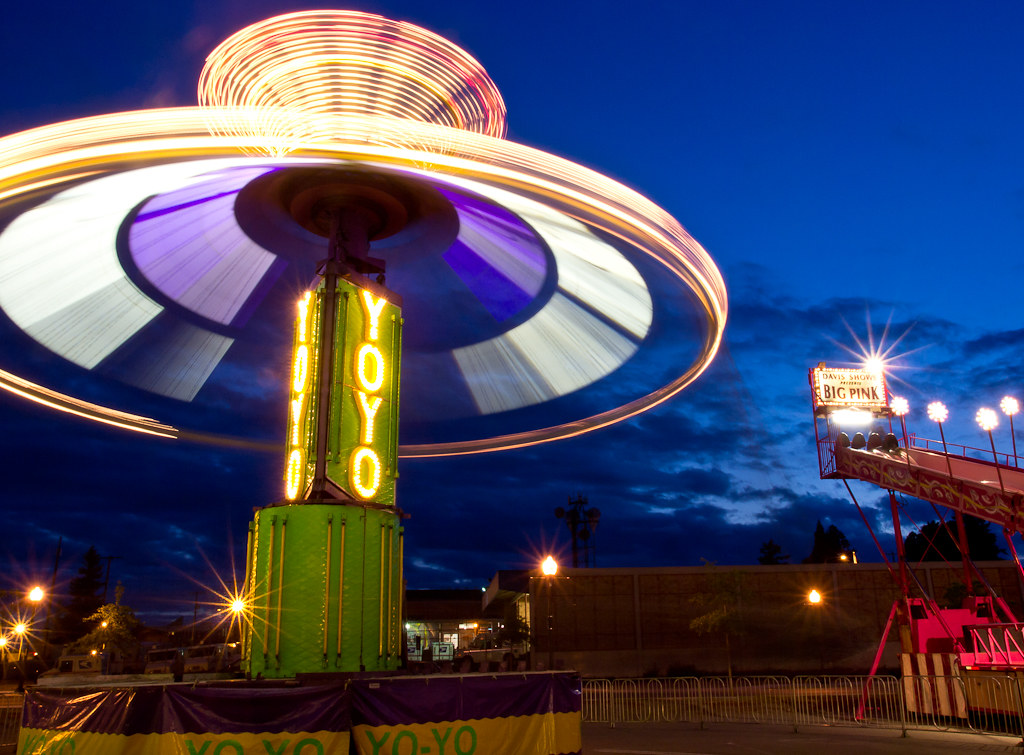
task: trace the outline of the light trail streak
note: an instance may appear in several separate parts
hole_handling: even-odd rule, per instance
[[[178,437],[178,430],[171,426],[162,424],[152,419],[87,402],[49,389],[0,369],[0,388],[13,394],[50,408],[94,421],[137,432],[169,438]]]
[[[528,147],[482,135],[427,124],[407,123],[405,127],[422,144],[439,146],[447,152],[426,152],[357,140],[310,144],[291,153],[294,157],[323,158],[356,162],[365,166],[393,166],[426,176],[434,174],[469,178],[535,198],[584,223],[614,235],[661,264],[693,292],[706,316],[702,346],[695,362],[676,379],[648,395],[613,410],[578,421],[534,431],[481,440],[401,447],[399,455],[420,457],[473,453],[518,447],[578,435],[631,417],[676,395],[700,375],[720,348],[727,312],[725,284],[707,252],[663,209],[625,186],[584,167]],[[22,189],[88,169],[100,174],[113,173],[129,165],[154,164],[188,158],[237,156],[241,147],[260,143],[259,139],[211,136],[206,127],[206,114],[195,107],[106,115],[48,126],[0,139],[0,190],[16,199]],[[346,118],[350,133],[354,123],[367,132],[377,131],[391,119]],[[237,112],[224,111],[225,119],[241,117]]]
[[[364,14],[326,11],[285,15],[242,30],[211,54],[199,85],[201,108],[176,108],[111,114],[50,125],[0,139],[0,208],[49,186],[52,191],[89,173],[99,178],[142,166],[244,154],[279,155],[357,165],[362,169],[398,170],[427,179],[441,175],[448,184],[464,179],[518,194],[627,243],[634,252],[650,257],[694,295],[705,317],[701,346],[693,362],[665,386],[617,408],[576,421],[527,432],[470,441],[401,447],[400,456],[443,456],[515,448],[578,435],[634,416],[678,394],[705,370],[721,345],[727,314],[725,283],[710,256],[669,213],[630,188],[568,160],[501,139],[505,132],[505,108],[497,89],[476,61],[447,41],[420,28]],[[115,410],[88,404],[38,386],[27,389],[6,372],[2,387],[25,397],[111,424],[154,434],[168,434],[144,421],[127,420]],[[632,323],[624,311],[612,316],[639,334],[644,319]],[[177,437],[216,438],[169,428]]]
[[[472,131],[500,138],[506,133],[506,109],[497,87],[477,61],[452,43],[420,27],[371,14],[345,11],[306,11],[282,15],[253,24],[229,37],[210,54],[199,79],[198,102],[209,109],[211,130],[224,135],[257,136],[271,135],[282,140],[268,153],[278,156],[310,142],[334,140],[345,132],[345,119],[355,116],[388,117]],[[404,128],[385,128],[367,136],[384,144],[416,146],[415,140],[406,139]],[[220,117],[223,109],[241,109],[249,115],[242,121]]]

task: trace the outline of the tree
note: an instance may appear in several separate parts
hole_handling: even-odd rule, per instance
[[[519,614],[514,605],[506,613],[503,623],[497,634],[497,642],[500,647],[514,647],[523,645],[530,640],[530,628],[528,624]]]
[[[732,674],[731,647],[730,638],[743,634],[744,628],[741,602],[744,579],[743,573],[734,570],[724,571],[714,569],[709,571],[706,580],[707,592],[694,595],[689,601],[703,613],[690,620],[689,627],[699,635],[716,634],[723,638],[726,652],[727,674],[731,680]],[[710,567],[714,567],[714,563],[704,562]]]
[[[770,539],[761,545],[758,563],[762,565],[769,565],[788,564],[790,555],[781,555],[782,547],[775,543],[773,539]]]
[[[83,554],[82,565],[78,570],[78,575],[69,582],[69,600],[62,608],[56,622],[57,630],[56,642],[65,642],[82,636],[86,631],[85,620],[100,608],[103,599],[99,593],[104,585],[104,574],[102,559],[93,545]]]
[[[92,650],[107,651],[117,651],[125,658],[133,659],[137,654],[140,646],[137,635],[141,625],[131,608],[120,603],[125,589],[119,582],[115,591],[115,603],[102,605],[92,614],[85,618],[86,623],[93,625],[93,629],[68,646],[72,652],[88,652]]]
[[[968,595],[967,586],[961,581],[953,581],[944,592],[942,606],[946,608],[953,608],[958,609],[963,607],[964,600]],[[986,588],[980,581],[972,580],[972,594],[978,596],[987,594]]]
[[[841,560],[840,556],[849,554],[851,550],[850,543],[844,534],[833,524],[826,530],[819,519],[814,532],[814,542],[811,554],[802,561],[806,564],[819,563],[836,563]]]
[[[907,560],[915,561],[956,561],[961,559],[957,529],[955,520],[944,523],[934,520],[922,526],[919,533],[914,531],[906,536],[904,543]],[[1003,549],[998,546],[996,534],[991,531],[989,522],[965,514],[963,518],[968,548],[970,557],[975,560],[1000,560]]]

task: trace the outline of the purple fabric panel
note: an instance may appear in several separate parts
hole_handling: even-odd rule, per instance
[[[188,686],[167,686],[162,700],[160,732],[190,733],[316,731],[348,731],[350,727],[349,705],[343,682],[293,688],[244,686],[195,688]]]
[[[60,731],[86,731],[102,733],[128,734],[153,732],[158,713],[162,687],[150,687],[99,689],[52,689],[35,687],[26,690],[23,718],[23,727]]]
[[[497,718],[552,713],[577,712],[581,711],[581,681],[579,675],[571,673],[491,676],[413,677],[373,680],[355,680],[350,685],[353,725],[392,726],[443,721]]]
[[[63,689],[29,688],[26,693],[23,726],[54,731],[77,731],[126,735],[156,733],[225,733],[295,731],[348,731],[350,727],[349,704],[343,683],[289,688],[241,683],[237,686],[197,688],[190,685],[146,686],[108,689]]]

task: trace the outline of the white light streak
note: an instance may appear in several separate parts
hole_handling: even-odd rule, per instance
[[[706,316],[703,343],[692,363],[664,386],[615,409],[562,425],[477,441],[403,447],[402,456],[437,456],[513,448],[581,434],[633,416],[674,396],[705,370],[721,344],[727,312],[725,285],[710,256],[669,214],[637,193],[604,176],[560,158],[497,138],[504,133],[504,106],[496,89],[477,62],[449,43],[418,28],[361,14],[322,12],[348,28],[348,48],[303,41],[299,28],[319,13],[282,16],[238,33],[213,55],[201,82],[203,101],[215,106],[121,113],[56,124],[0,139],[0,202],[20,198],[28,191],[86,175],[113,175],[139,165],[235,156],[240,152],[300,156],[310,160],[357,164],[367,170],[396,170],[447,182],[466,180],[528,198],[560,219],[541,232],[550,245],[569,247],[559,270],[563,293],[587,304],[568,307],[562,301],[534,326],[538,332],[583,334],[584,348],[553,365],[534,363],[543,348],[526,330],[488,347],[506,353],[523,376],[518,393],[544,395],[604,374],[614,360],[626,359],[634,344],[650,326],[650,295],[629,261],[585,239],[591,228],[613,235],[640,254],[648,255],[695,296]],[[0,284],[14,310],[23,310],[15,321],[64,355],[90,365],[102,359],[158,312],[105,257],[106,277],[93,275],[92,290],[75,291],[56,311],[33,310],[31,278]],[[53,228],[38,222],[17,242],[21,263],[35,265],[28,242],[48,236]],[[115,328],[84,339],[74,321],[114,316]],[[187,302],[198,308],[213,296],[204,281]],[[109,225],[96,225],[106,246],[111,242]],[[161,183],[147,183],[145,197],[161,191]],[[234,303],[212,315],[230,318]],[[194,247],[191,239],[180,248],[187,257]],[[113,297],[104,285],[113,282],[120,286]],[[339,84],[328,97],[325,81]],[[320,78],[312,73],[348,71]],[[589,306],[615,327],[586,311]],[[230,264],[218,272],[239,272]],[[89,303],[90,295],[108,300]],[[96,181],[81,186],[89,192]]]

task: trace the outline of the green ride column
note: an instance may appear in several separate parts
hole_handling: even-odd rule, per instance
[[[298,301],[289,403],[285,472],[285,501],[259,510],[250,526],[251,555],[247,568],[247,587],[252,609],[252,629],[246,645],[247,672],[253,677],[289,678],[301,673],[393,670],[400,665],[403,530],[395,499],[399,371],[402,319],[395,294],[353,272],[337,279],[333,303],[325,282]],[[326,443],[318,460],[317,435],[326,422]],[[324,335],[333,331],[333,348],[325,348]],[[324,321],[333,309],[333,322]]]

